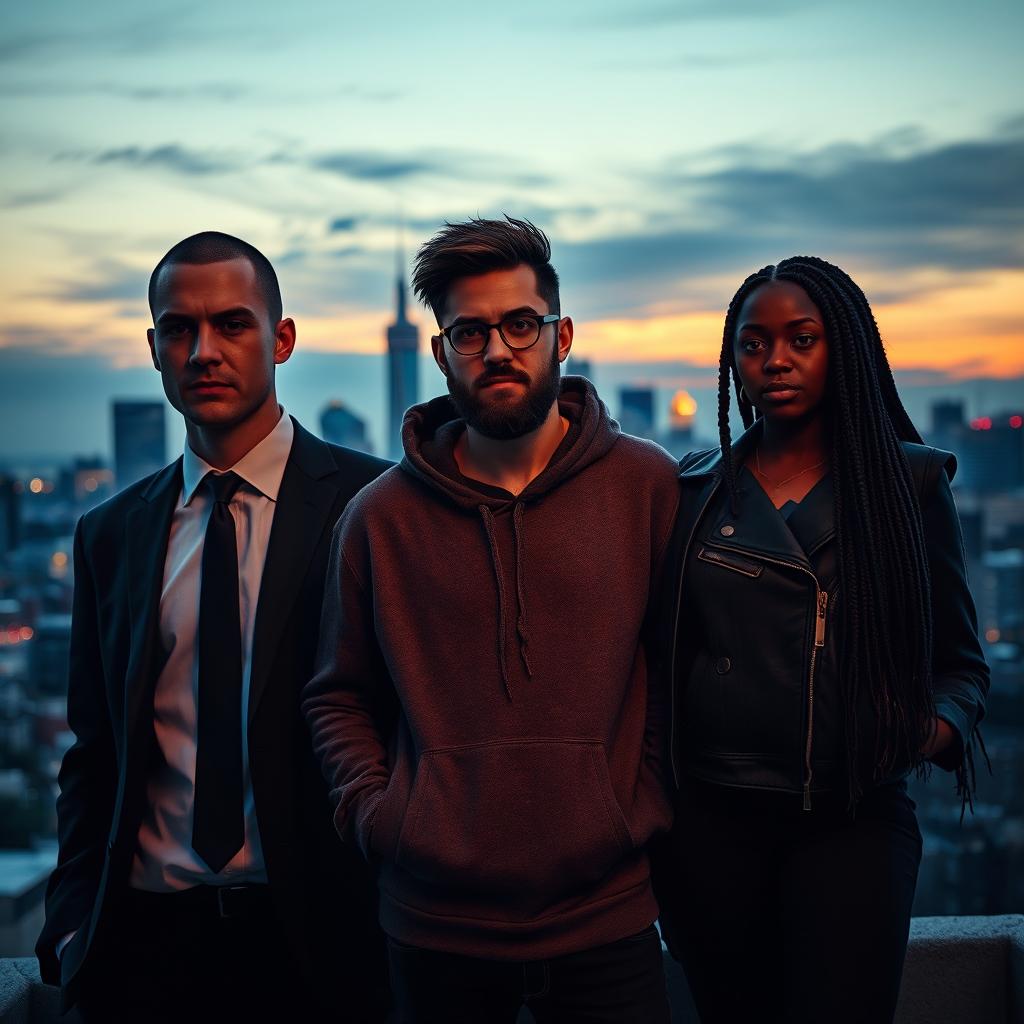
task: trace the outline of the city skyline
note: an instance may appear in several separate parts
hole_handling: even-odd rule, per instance
[[[725,305],[743,276],[762,265],[802,251],[830,258],[852,273],[871,298],[894,366],[908,379],[949,383],[1024,378],[1024,346],[1016,297],[1024,291],[1024,203],[1018,186],[1024,163],[1024,109],[1016,42],[1024,26],[1024,8],[1001,0],[985,0],[968,16],[953,2],[848,5],[790,0],[765,7],[748,3],[565,3],[556,10],[532,0],[507,11],[389,1],[354,17],[321,0],[256,12],[236,0],[209,9],[160,1],[141,12],[124,0],[82,6],[56,1],[9,11],[0,67],[6,147],[0,158],[0,210],[8,243],[0,254],[0,358],[3,437],[49,429],[48,397],[85,364],[98,399],[159,396],[154,380],[134,391],[133,371],[148,364],[146,281],[158,257],[185,234],[214,227],[244,237],[265,251],[279,271],[287,310],[299,323],[298,362],[331,353],[380,355],[393,305],[394,253],[399,224],[409,254],[445,220],[507,212],[533,219],[551,235],[565,311],[576,319],[576,353],[600,366],[649,363],[648,375],[705,377],[715,365]],[[371,418],[375,397],[345,391],[344,379],[332,394]],[[424,308],[410,302],[409,319],[420,330],[422,354],[433,326]],[[14,418],[28,395],[40,406],[35,418]],[[465,61],[484,45],[507,60]]]

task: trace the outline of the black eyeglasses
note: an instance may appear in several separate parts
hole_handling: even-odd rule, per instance
[[[550,314],[544,315],[524,313],[512,313],[496,323],[490,324],[480,321],[465,321],[440,329],[440,333],[446,338],[456,352],[466,355],[479,354],[486,349],[492,328],[497,329],[502,341],[512,350],[524,350],[533,346],[539,338],[542,326],[560,320],[560,314]]]

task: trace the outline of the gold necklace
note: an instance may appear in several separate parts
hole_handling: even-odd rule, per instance
[[[759,449],[755,449],[755,467],[758,475],[771,485],[773,492],[779,490],[786,484],[804,474],[825,464],[827,458],[820,461],[814,465],[808,466],[796,473],[777,483],[773,481],[765,474],[761,468],[759,456]]]

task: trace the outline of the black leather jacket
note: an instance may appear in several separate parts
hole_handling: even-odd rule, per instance
[[[735,516],[730,508],[719,449],[690,454],[680,462],[681,509],[669,550],[666,630],[672,682],[672,767],[676,783],[685,776],[734,787],[802,793],[805,808],[815,793],[846,790],[846,763],[843,707],[839,690],[838,667],[843,648],[836,613],[842,595],[837,575],[831,480],[827,475],[803,500],[786,523],[747,469],[737,474],[738,502]],[[934,628],[933,689],[937,713],[953,726],[956,742],[936,761],[946,769],[958,768],[975,724],[981,719],[990,676],[978,642],[975,607],[968,587],[959,521],[949,485],[957,463],[953,454],[908,442],[904,445],[921,504],[930,570]],[[857,769],[866,787],[872,785],[875,717],[867,694],[857,714],[864,762]],[[761,429],[756,423],[734,446],[735,465],[740,465]]]

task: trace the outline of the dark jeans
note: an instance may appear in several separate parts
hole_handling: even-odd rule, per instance
[[[799,796],[734,790],[709,784],[687,783],[679,794],[674,831],[655,862],[662,931],[674,956],[683,964],[702,1024],[749,1022],[882,1024],[893,1019],[908,938],[910,915],[921,854],[921,840],[913,805],[902,785],[880,787],[866,794],[851,818],[843,800],[818,800],[813,811],[803,812]]]
[[[94,961],[83,966],[83,985],[77,1004],[82,1018],[88,1023],[201,1024],[234,1021],[260,1022],[327,1020],[309,997],[308,986],[285,943],[268,895],[260,892],[241,918],[221,918],[214,891],[204,888],[172,894],[125,893]]]
[[[398,1024],[513,1024],[522,1005],[528,1006],[538,1024],[667,1024],[670,1020],[659,937],[653,925],[642,932],[604,946],[551,959],[523,962],[490,961],[406,946],[389,939],[388,946]]]

